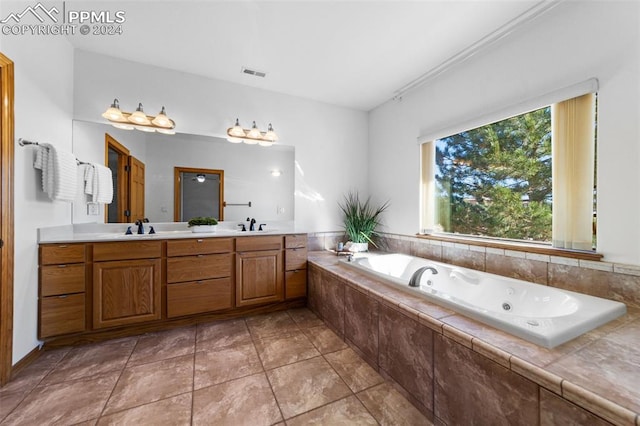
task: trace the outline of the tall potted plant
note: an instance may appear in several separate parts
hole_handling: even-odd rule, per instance
[[[344,215],[344,228],[351,244],[347,243],[347,249],[351,251],[367,251],[369,242],[377,247],[371,238],[376,234],[376,227],[380,224],[380,216],[386,209],[389,205],[388,201],[377,207],[375,207],[371,204],[370,197],[363,203],[361,201],[357,192],[349,192],[344,198],[344,202],[338,204]]]

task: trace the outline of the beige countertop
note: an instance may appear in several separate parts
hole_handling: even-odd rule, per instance
[[[432,329],[442,334],[558,394],[615,423],[640,426],[640,313],[640,308],[627,305],[627,314],[619,318],[552,349],[547,349],[471,319],[419,297],[395,288],[391,285],[351,268],[345,267],[333,252],[309,252],[309,261],[355,283],[374,297],[399,307],[412,315],[417,315],[420,321]]]

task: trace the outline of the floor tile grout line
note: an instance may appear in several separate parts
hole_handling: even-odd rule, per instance
[[[345,384],[350,391],[351,391],[352,395],[356,397],[359,402],[364,408],[371,416],[376,422],[379,426],[381,424],[378,420],[358,396],[358,393],[387,382],[385,381],[383,376],[383,382],[369,387],[361,390],[357,393],[353,391],[343,378],[328,359],[326,359],[325,354],[321,354],[325,360]],[[357,357],[361,359],[365,363],[367,362],[356,352],[347,344],[347,348],[342,349],[342,351],[349,350],[353,351]],[[346,340],[342,339],[345,343],[346,345]],[[333,352],[330,353],[339,352],[337,351]],[[375,372],[378,374],[380,372]]]
[[[196,324],[194,336],[193,346],[192,373],[192,380],[191,393],[190,391],[191,397],[190,420],[190,425],[193,425],[194,408],[195,400],[195,385],[196,367],[197,345],[197,340],[198,334],[199,324]]]
[[[123,408],[108,414],[103,414],[96,418],[98,420],[104,417],[109,417],[109,416],[121,413],[149,405],[153,404],[180,396],[190,394],[192,394],[192,391],[186,391],[173,395],[167,396],[163,398],[138,404],[130,407]]]
[[[8,418],[28,397],[43,381],[47,377],[51,374],[60,363],[72,350],[68,350],[52,367],[48,369],[48,370],[36,384],[31,387],[28,391],[24,391],[24,394],[20,400],[10,411],[6,413],[7,414],[0,419],[0,423],[4,422]],[[48,385],[42,385],[43,387]]]
[[[106,399],[103,406],[101,411],[98,417],[98,421],[104,414],[104,412],[116,389],[120,381],[129,361],[135,350],[138,344],[139,340],[139,336],[136,336],[135,344],[132,349],[118,376],[118,377],[109,395]]]
[[[262,373],[266,379],[277,407],[278,407],[282,421],[286,424],[286,420],[283,412],[277,397],[273,388],[273,384],[272,384],[266,369],[264,368],[264,364],[257,349],[255,341],[254,336],[251,332],[252,331],[245,319],[245,325],[247,328],[251,337],[251,341],[258,356],[258,359],[262,368]]]

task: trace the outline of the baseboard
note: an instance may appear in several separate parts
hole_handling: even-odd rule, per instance
[[[11,378],[15,378],[19,372],[23,370],[31,364],[38,359],[43,351],[40,346],[37,346],[32,350],[15,364],[12,366],[11,373]]]

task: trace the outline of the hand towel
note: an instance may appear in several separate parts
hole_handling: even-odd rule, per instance
[[[75,155],[69,152],[54,149],[49,151],[49,157],[53,152],[53,186],[52,190],[49,194],[50,198],[54,200],[68,201],[72,202],[75,201],[77,190],[77,161]]]
[[[113,198],[113,188],[112,173],[110,169],[104,166],[98,164],[94,164],[95,171],[93,189],[94,187],[93,202],[97,203],[110,204]]]
[[[94,189],[95,173],[95,168],[94,164],[86,164],[84,172],[84,183],[85,181],[84,190],[85,194],[93,196],[95,191]]]
[[[53,188],[53,172],[52,168],[53,164],[53,159],[52,152],[56,150],[51,144],[42,143],[37,146],[36,156],[33,165],[33,167],[42,171],[41,178],[42,190],[49,196],[51,196]]]

